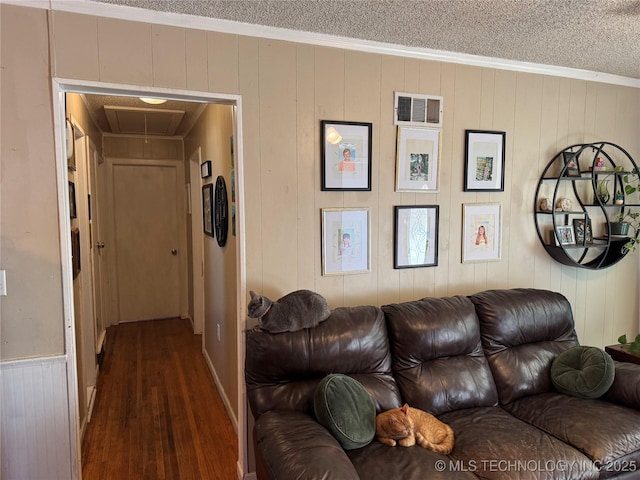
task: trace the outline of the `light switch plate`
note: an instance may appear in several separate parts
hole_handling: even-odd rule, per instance
[[[7,295],[6,282],[6,271],[4,270],[0,270],[0,296],[5,296]]]

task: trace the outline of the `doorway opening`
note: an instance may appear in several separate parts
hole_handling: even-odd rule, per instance
[[[70,419],[75,442],[72,448],[77,479],[81,477],[81,435],[91,413],[90,388],[99,372],[99,358],[108,325],[122,321],[163,317],[162,313],[138,312],[135,292],[132,301],[125,300],[132,290],[145,281],[140,279],[127,284],[132,274],[120,271],[142,256],[127,250],[130,245],[140,241],[137,252],[145,251],[147,263],[155,264],[158,256],[168,256],[169,269],[158,276],[179,278],[161,297],[172,297],[168,311],[178,308],[178,315],[190,319],[194,333],[202,333],[202,351],[238,436],[238,473],[247,472],[246,429],[242,375],[243,341],[241,331],[245,295],[242,134],[240,96],[184,91],[54,79],[54,114],[62,255],[63,294]],[[235,223],[225,250],[211,244],[203,233],[202,186],[212,179],[200,174],[200,166],[211,147],[208,138],[213,133],[201,123],[217,121],[216,107],[225,107],[230,122],[229,135],[214,140],[231,152],[231,164],[215,165],[212,173],[234,183],[233,219]],[[162,187],[174,197],[158,208],[155,215],[175,213],[174,243],[163,245],[158,239],[169,235],[152,231],[152,237],[136,234],[136,229],[148,233],[159,221],[140,226],[140,216],[130,215],[155,193],[154,185]],[[126,108],[119,104],[144,96],[165,100],[170,104],[199,109],[185,135],[159,135],[151,132],[158,128],[175,129],[179,124],[175,117],[180,108],[163,108],[162,119],[148,107]],[[121,130],[116,134],[102,130],[90,112],[90,100],[107,96],[114,105],[101,104],[104,114]],[[233,294],[221,297],[214,295],[217,285],[212,279],[220,272],[219,264],[224,264],[234,281]],[[84,260],[85,278],[81,280],[74,263],[83,257],[74,253],[75,242],[69,232],[78,229]],[[233,366],[216,358],[218,348],[231,348],[236,361]],[[70,96],[83,96],[83,108],[70,115]],[[144,119],[144,133],[130,133],[135,120],[129,113]],[[155,158],[158,151],[171,151],[178,142],[182,146],[173,158]],[[137,265],[131,271],[139,272],[146,267]],[[159,300],[152,298],[148,303],[156,307]],[[130,145],[125,153],[122,144]],[[190,134],[194,128],[203,131]],[[215,297],[215,308],[210,302]]]

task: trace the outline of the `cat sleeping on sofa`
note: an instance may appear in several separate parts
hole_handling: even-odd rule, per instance
[[[299,330],[314,327],[328,318],[331,312],[326,299],[319,294],[308,290],[299,290],[288,294],[274,302],[267,297],[250,291],[251,299],[248,305],[248,316],[259,320],[260,328],[271,333],[293,332]]]
[[[376,438],[382,443],[392,446],[398,445],[408,447],[417,443],[422,447],[443,454],[448,454],[452,451],[454,444],[454,433],[450,426],[442,422],[432,415],[424,411],[410,407],[406,403],[403,407],[389,410],[378,414],[376,418]]]

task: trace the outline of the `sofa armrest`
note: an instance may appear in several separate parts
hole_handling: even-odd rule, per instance
[[[256,447],[257,477],[273,480],[317,480],[326,479],[359,480],[360,477],[339,443],[328,431],[310,416],[301,412],[289,411],[268,411],[255,422],[254,432]]]
[[[615,374],[614,381],[611,387],[607,392],[603,398],[613,402],[636,409],[640,409],[640,365],[624,362],[615,361]]]

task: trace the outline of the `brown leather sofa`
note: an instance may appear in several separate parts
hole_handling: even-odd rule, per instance
[[[436,479],[640,479],[640,365],[617,363],[614,384],[600,399],[585,399],[558,393],[552,386],[550,364],[559,353],[578,344],[570,304],[560,293],[531,289],[488,290],[467,297],[430,298],[380,307],[366,306],[335,309],[329,319],[312,329],[274,335],[258,330],[247,331],[245,376],[249,401],[255,420],[254,436],[257,479],[415,480]],[[345,373],[363,384],[373,399],[378,412],[407,404],[433,413],[453,428],[457,443],[448,457],[417,447],[390,447],[374,441],[365,447],[347,451],[314,419],[313,398],[318,383],[329,373]]]

